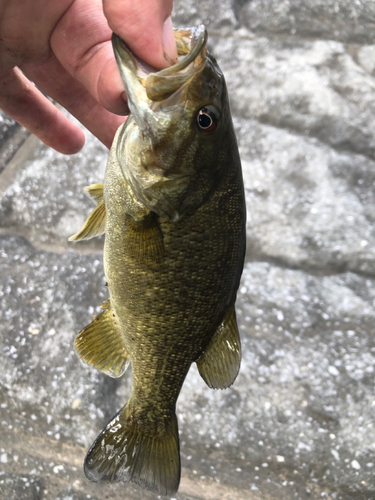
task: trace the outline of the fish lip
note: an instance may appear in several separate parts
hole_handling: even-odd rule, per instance
[[[189,53],[176,63],[171,66],[159,71],[140,60],[131,50],[124,40],[115,33],[112,34],[112,43],[117,62],[119,66],[122,64],[129,65],[129,69],[140,78],[148,75],[154,73],[160,76],[171,76],[181,71],[193,62],[207,43],[207,31],[204,25],[199,25],[198,27],[186,28],[184,30],[174,29],[176,38],[180,32],[184,32],[185,36],[190,31],[191,45]]]
[[[207,32],[203,24],[197,27],[184,29],[175,31],[176,43],[179,39],[188,50],[185,56],[180,53],[179,61],[175,64],[162,70],[158,71],[137,58],[125,42],[117,34],[113,33],[112,38],[112,42],[115,55],[129,101],[135,106],[142,102],[147,102],[148,107],[153,107],[152,103],[156,101],[163,101],[175,92],[195,74],[198,66],[200,66],[206,55]],[[187,69],[191,64],[191,68]]]
[[[139,73],[142,71],[144,72],[145,76],[156,70],[139,59],[135,55],[125,41],[115,33],[113,31],[112,36],[112,44],[116,60],[121,72],[121,66],[123,65],[127,66],[134,75],[141,76]]]
[[[207,43],[207,31],[203,25],[199,25],[198,27],[185,29],[186,30],[175,30],[175,37],[178,36],[179,32],[182,31],[186,32],[190,31],[191,35],[190,49],[189,53],[180,60],[175,64],[157,72],[158,76],[170,76],[175,74],[183,70],[193,62],[198,56]]]

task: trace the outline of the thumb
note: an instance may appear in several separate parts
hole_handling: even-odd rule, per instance
[[[126,42],[135,55],[148,64],[158,69],[162,69],[177,61],[177,51],[174,37],[171,17],[171,13],[173,5],[173,0],[103,0],[103,9],[109,25],[112,30]]]

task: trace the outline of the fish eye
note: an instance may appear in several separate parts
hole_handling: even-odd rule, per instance
[[[214,132],[218,128],[219,122],[219,111],[215,107],[211,105],[207,105],[199,110],[197,114],[197,121],[199,129],[203,132],[209,134]]]

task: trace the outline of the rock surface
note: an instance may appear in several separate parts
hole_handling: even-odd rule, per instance
[[[174,25],[183,26],[203,23],[209,28],[209,44],[226,76],[242,160],[248,212],[246,264],[236,303],[243,345],[242,369],[235,385],[226,391],[212,391],[202,382],[194,365],[189,373],[177,404],[183,471],[178,500],[306,499],[367,500],[375,499],[375,31],[375,3],[371,1],[234,0],[198,2],[175,1]],[[66,239],[79,228],[93,206],[81,191],[84,186],[102,180],[108,151],[90,135],[82,152],[72,157],[64,157],[41,144],[1,114],[0,172],[0,354],[0,498],[16,500],[149,499],[157,496],[131,485],[96,485],[86,480],[82,470],[83,457],[96,435],[130,395],[130,373],[115,381],[81,364],[73,349],[75,334],[90,321],[107,295],[103,273],[100,239],[70,245]]]

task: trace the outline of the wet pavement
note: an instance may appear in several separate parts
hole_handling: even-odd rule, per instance
[[[242,369],[235,384],[226,391],[208,390],[193,365],[182,389],[177,408],[181,441],[182,479],[179,491],[173,498],[180,500],[295,499],[370,500],[375,498],[375,100],[375,3],[371,2],[230,1],[175,3],[174,25],[182,27],[203,22],[209,29],[209,44],[226,76],[243,165],[248,214],[246,263],[238,295],[237,309],[243,348]],[[102,264],[102,238],[72,245],[66,239],[78,230],[94,205],[83,193],[83,187],[103,179],[108,150],[89,134],[83,151],[71,157],[61,155],[43,145],[2,113],[0,117],[0,350],[0,498],[21,500],[154,499],[158,496],[129,484],[95,485],[85,478],[82,468],[84,456],[96,435],[127,399],[130,389],[130,373],[115,381],[81,364],[73,349],[74,337],[94,316],[107,295]]]

